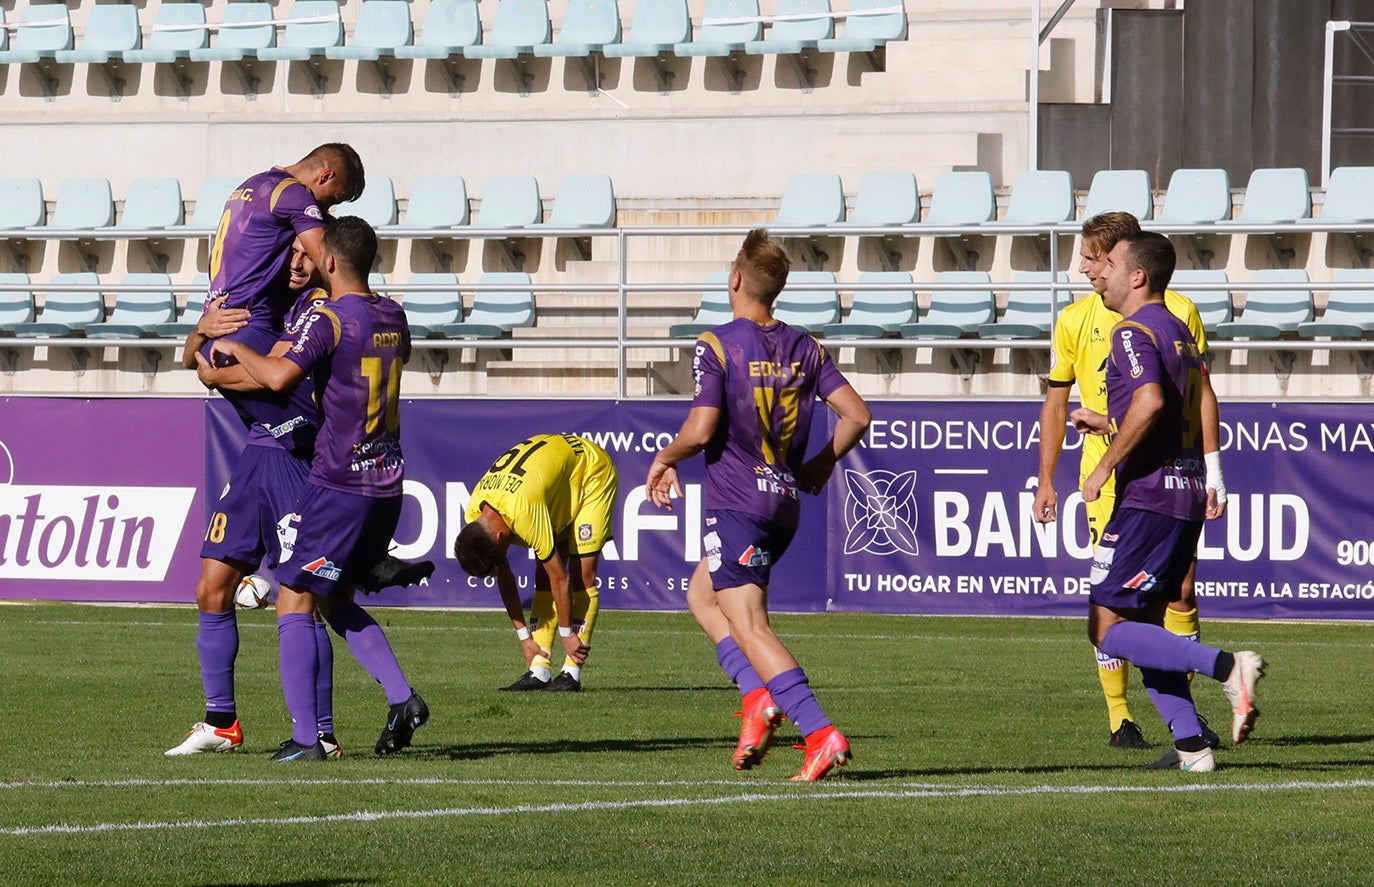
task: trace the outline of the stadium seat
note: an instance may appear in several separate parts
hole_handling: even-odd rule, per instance
[[[170,63],[190,58],[192,51],[209,47],[209,29],[200,26],[206,23],[205,7],[199,2],[164,2],[159,4],[156,10],[152,27],[142,47],[124,51],[123,60],[129,63]]]
[[[270,22],[274,19],[274,10],[269,2],[235,2],[226,4],[220,23],[221,27],[216,31],[213,45],[191,50],[190,59],[195,62],[226,61],[238,61],[256,56],[259,51],[276,46],[276,29]]]
[[[208,294],[209,278],[206,273],[197,273],[192,280],[192,284],[195,288],[188,293],[185,305],[173,320],[155,324],[153,328],[154,334],[160,337],[180,338],[190,335],[203,312],[205,299]]]
[[[907,39],[907,15],[901,0],[851,0],[849,7],[850,15],[844,19],[842,36],[818,40],[817,48],[823,52],[870,52],[890,41]],[[855,15],[857,11],[865,14]]]
[[[420,176],[415,179],[404,218],[397,227],[406,228],[444,230],[467,225],[469,221],[469,207],[465,181],[461,176]]]
[[[916,305],[915,293],[912,289],[855,291],[851,310],[841,323],[825,324],[823,334],[828,338],[879,338],[898,335],[902,327],[914,320]],[[911,283],[912,277],[909,272],[861,272],[857,282],[878,284]]]
[[[217,229],[229,196],[245,180],[238,177],[207,177],[201,181],[191,219],[184,227],[187,232],[211,234]]]
[[[640,58],[657,56],[661,53],[672,52],[677,45],[691,40],[692,31],[688,8],[685,0],[641,0],[636,7],[628,36],[625,41],[607,45],[602,52],[608,57]]]
[[[610,177],[603,174],[565,175],[560,181],[548,222],[543,223],[543,227],[556,228],[602,228],[614,226],[616,216],[615,201]]]
[[[819,41],[833,37],[834,25],[829,0],[778,0],[776,10],[777,19],[772,22],[764,39],[746,42],[745,51],[750,54],[769,54],[790,55],[817,48]],[[808,14],[816,17],[802,18]]]
[[[987,339],[1033,339],[1049,335],[1053,320],[1051,309],[1053,294],[1050,289],[1040,290],[1018,290],[1010,292],[1006,309],[1001,318],[994,322],[982,324],[978,329],[979,337]],[[1051,280],[1050,272],[1023,271],[1015,274],[1013,278],[1014,283],[1049,284]],[[1067,286],[1059,292],[1059,303],[1066,303],[1071,297]],[[1067,285],[1069,281],[1067,273],[1059,272],[1059,281]]]
[[[1094,175],[1086,200],[1083,216],[1084,220],[1108,211],[1122,211],[1130,213],[1142,221],[1152,220],[1153,216],[1153,199],[1149,174],[1143,170],[1101,170]]]
[[[840,305],[834,272],[826,271],[794,271],[789,274],[787,285],[776,299],[774,317],[801,331],[819,335],[827,325],[839,321]]]
[[[621,28],[619,9],[616,0],[569,0],[556,38],[553,42],[535,46],[533,54],[540,57],[585,57],[602,50],[605,45],[620,42]]]
[[[122,215],[115,227],[120,233],[131,232],[153,231],[178,227],[183,223],[184,212],[180,184],[177,179],[168,177],[134,179],[125,198]]]
[[[0,6],[0,53],[9,49],[9,27],[7,27],[5,10]]]
[[[1359,339],[1374,331],[1374,270],[1341,268],[1334,271],[1333,283],[1366,283],[1369,288],[1357,290],[1331,290],[1321,318],[1299,323],[1297,333],[1302,338],[1328,337],[1334,339]]]
[[[668,333],[670,338],[695,338],[705,331],[730,322],[733,318],[733,313],[729,303],[729,293],[727,288],[728,272],[711,272],[707,278],[708,289],[701,292],[699,306],[692,321],[670,325]]]
[[[407,0],[363,0],[358,9],[357,18],[353,34],[346,45],[333,45],[325,48],[324,55],[330,59],[351,59],[377,61],[394,56],[399,49],[411,44],[413,35],[410,6]]]
[[[46,220],[46,209],[40,180],[36,178],[0,178],[0,230],[7,230],[40,227],[44,225]]]
[[[983,171],[943,172],[937,180],[933,193],[929,212],[921,227],[945,227],[979,225],[995,219],[996,203],[990,174]]]
[[[335,206],[330,212],[335,218],[354,216],[362,218],[375,228],[395,225],[397,220],[397,206],[392,178],[385,176],[374,175],[367,177],[363,194],[355,201],[344,202]]]
[[[131,4],[97,4],[90,8],[85,30],[78,48],[59,50],[54,55],[55,60],[61,63],[82,63],[103,64],[114,58],[122,58],[124,52],[137,49],[141,46],[142,35],[139,26],[137,8]]]
[[[542,207],[537,180],[532,176],[507,176],[488,179],[474,227],[481,228],[522,228],[535,225],[542,221]]]
[[[769,225],[776,227],[814,227],[832,225],[845,220],[845,203],[840,175],[832,173],[794,173],[787,179],[777,215]]]
[[[1222,224],[1243,224],[1247,225],[1291,223],[1311,218],[1311,196],[1307,171],[1303,168],[1265,168],[1254,170],[1250,175],[1240,212],[1234,220],[1223,220]]]
[[[171,322],[175,314],[175,299],[170,289],[158,289],[170,286],[170,277],[161,273],[129,273],[123,279],[122,284],[149,287],[147,291],[118,293],[113,311],[107,320],[89,325],[86,329],[86,336],[93,338],[125,339],[157,336],[157,325]]]
[[[1245,305],[1237,319],[1219,324],[1215,334],[1222,338],[1277,339],[1288,333],[1296,333],[1301,323],[1313,320],[1313,299],[1310,290],[1297,288],[1286,290],[1255,290],[1248,292]],[[1305,269],[1262,269],[1253,273],[1252,281],[1258,283],[1307,283],[1309,279]]]
[[[1171,175],[1163,206],[1157,221],[1162,224],[1212,224],[1231,217],[1232,205],[1229,178],[1226,170],[1213,168],[1197,169],[1178,169]]]
[[[1219,269],[1180,269],[1173,274],[1169,289],[1189,298],[1196,306],[1205,331],[1212,333],[1220,324],[1230,321],[1232,317],[1231,293],[1228,289],[1212,290],[1197,290],[1192,288],[1192,284],[1205,283],[1228,283],[1226,271]]]
[[[535,46],[550,43],[551,27],[546,3],[542,0],[499,0],[492,26],[485,43],[464,49],[464,55],[474,58],[513,59],[532,54]]]
[[[762,30],[758,0],[708,0],[702,24],[693,40],[677,43],[673,48],[674,55],[686,57],[697,56],[724,58],[734,53],[743,52],[747,42],[761,40]]]
[[[342,46],[343,30],[338,3],[333,0],[295,0],[290,10],[285,27],[276,46],[262,48],[256,53],[259,59],[269,61],[305,61],[318,56],[323,56],[328,48]]]
[[[31,290],[0,290],[0,335],[13,336],[18,325],[33,322],[35,313],[35,300]],[[13,285],[26,287],[30,285],[29,275],[21,272],[0,272],[0,285]]]
[[[1049,226],[1073,220],[1076,208],[1070,172],[1059,170],[1028,170],[1020,173],[1013,184],[1006,213],[1001,219],[989,220],[986,224],[996,226]]]
[[[65,179],[60,187],[50,227],[54,229],[67,229],[91,231],[110,227],[114,221],[114,206],[109,181],[102,178]]]
[[[984,271],[943,271],[938,274],[928,310],[914,323],[905,324],[899,329],[903,338],[927,338],[954,339],[977,333],[983,325],[992,323],[995,317],[995,297],[991,287],[990,275]],[[990,288],[981,290],[960,290],[942,289],[941,284],[986,284]]]
[[[444,291],[408,291],[403,296],[403,306],[413,338],[443,338],[446,327],[463,321],[463,302],[458,287],[458,277],[452,273],[436,272],[411,274],[409,284],[448,286],[452,288]]]
[[[81,336],[89,325],[100,322],[103,317],[103,304],[97,275],[92,272],[56,273],[50,281],[54,285],[90,286],[88,291],[47,292],[44,306],[34,321],[15,325],[15,334],[20,337],[62,337]]]
[[[1327,185],[1324,205],[1320,217],[1297,220],[1304,223],[1327,224],[1364,223],[1374,221],[1374,167],[1340,167],[1332,171]]]
[[[875,171],[864,174],[854,201],[854,209],[847,219],[836,223],[841,226],[860,227],[882,227],[908,225],[920,220],[920,201],[916,178],[913,173],[902,171]]]
[[[533,326],[535,319],[535,306],[533,294],[528,291],[478,291],[474,296],[473,306],[465,321],[448,325],[443,331],[448,338],[499,338],[508,334],[513,328]],[[479,279],[479,285],[529,285],[531,278],[525,272],[486,272]]]
[[[26,64],[54,58],[57,52],[71,49],[73,45],[73,35],[67,6],[63,3],[31,3],[23,9],[18,20],[19,27],[9,45],[9,49],[0,50],[0,64]]]
[[[466,54],[467,50],[482,43],[482,28],[476,0],[435,0],[428,7],[422,30],[412,45],[399,47],[395,51],[395,57],[405,59],[444,59],[452,56]]]

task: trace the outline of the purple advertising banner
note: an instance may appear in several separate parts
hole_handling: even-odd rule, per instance
[[[1070,429],[1057,476],[1061,520],[1043,527],[1029,518],[1038,464],[1038,402],[874,402],[874,424],[860,448],[840,464],[826,492],[805,502],[802,528],[775,573],[769,603],[777,610],[1002,615],[1078,615],[1085,611],[1090,552],[1077,486],[1079,437]],[[220,490],[243,443],[242,427],[223,401],[10,398],[0,428],[0,597],[84,600],[192,600],[205,507],[201,489]],[[1200,550],[1198,593],[1205,616],[1374,619],[1374,526],[1361,499],[1374,459],[1374,404],[1223,404],[1223,454],[1231,502],[1225,517],[1206,526]],[[467,578],[450,555],[471,488],[494,459],[532,433],[564,431],[583,434],[607,449],[621,473],[614,540],[602,557],[602,605],[610,608],[683,609],[683,588],[701,554],[701,459],[684,466],[685,497],[670,512],[655,509],[644,500],[643,482],[653,454],[671,438],[689,409],[686,402],[421,401],[402,403],[407,495],[396,542],[398,557],[433,559],[439,566],[429,587],[384,591],[377,603],[493,607],[500,603],[491,582]],[[528,594],[535,564],[513,549],[512,563]],[[829,430],[820,422],[812,448]]]

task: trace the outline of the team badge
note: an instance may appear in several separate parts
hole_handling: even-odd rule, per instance
[[[589,524],[582,524],[578,526],[577,532],[578,540],[581,542],[586,542],[591,540],[592,536],[592,526]]]
[[[317,205],[312,204],[303,209],[303,214],[311,218],[322,220],[322,214]]]

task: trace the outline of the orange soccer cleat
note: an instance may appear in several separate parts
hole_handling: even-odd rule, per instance
[[[739,741],[733,756],[733,764],[736,770],[748,770],[762,762],[772,744],[774,732],[786,718],[766,688],[758,688],[746,695],[743,702],[743,711],[734,713],[743,719]]]
[[[819,730],[808,736],[805,745],[798,745],[793,747],[805,750],[804,762],[800,772],[792,777],[792,781],[818,781],[835,768],[848,762],[853,756],[846,738],[831,725]]]

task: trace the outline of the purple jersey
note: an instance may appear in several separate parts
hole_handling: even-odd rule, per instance
[[[801,514],[795,474],[803,463],[815,403],[848,383],[817,340],[778,321],[766,327],[741,318],[702,334],[696,345],[693,363],[695,386],[693,406],[715,407],[723,411],[722,420],[705,451],[707,467],[704,504],[707,509],[740,511],[795,527]]]
[[[249,446],[280,447],[307,461],[312,457],[318,426],[318,408],[315,402],[313,380],[307,377],[288,394],[276,396],[281,410],[279,415],[269,416],[265,404],[252,411],[256,416],[251,423],[247,442]],[[282,340],[292,342],[310,311],[329,302],[328,292],[319,288],[312,288],[302,292],[284,318],[285,329]]]
[[[1117,509],[1133,508],[1191,521],[1204,520],[1207,499],[1201,435],[1201,401],[1202,365],[1192,333],[1161,303],[1151,302],[1115,326],[1111,333],[1111,355],[1107,365],[1108,417],[1113,433],[1120,427],[1137,389],[1149,383],[1159,384],[1165,403],[1153,428],[1116,467]]]
[[[410,356],[410,334],[402,307],[389,299],[375,294],[346,293],[307,314],[285,356],[312,375],[321,418],[308,482],[330,489],[377,498],[399,496],[402,491],[403,465],[398,404],[402,365]]]

